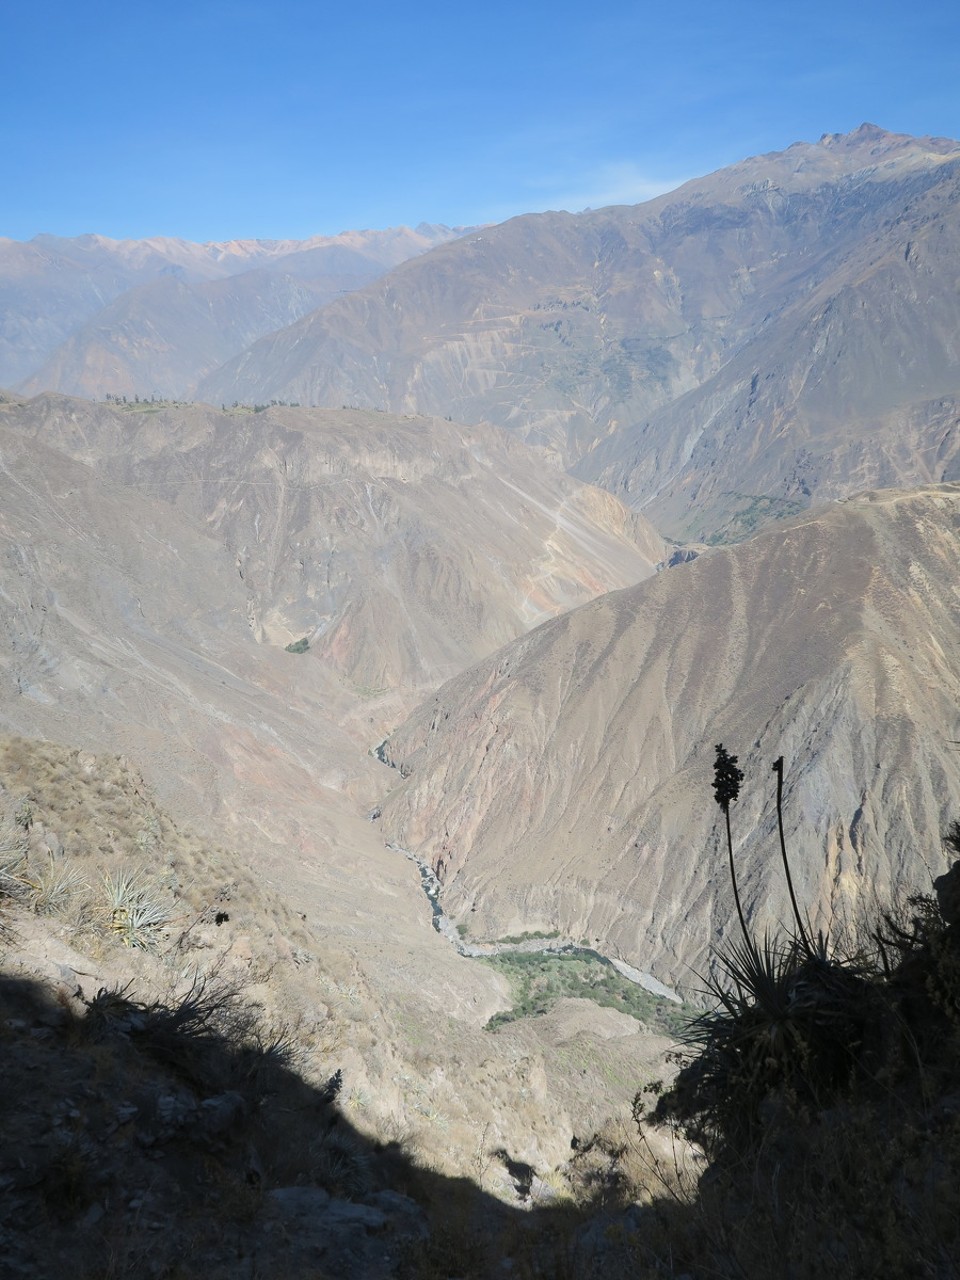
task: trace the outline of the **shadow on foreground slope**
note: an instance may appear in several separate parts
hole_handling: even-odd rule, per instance
[[[318,1087],[299,1076],[292,1039],[267,1037],[236,991],[199,979],[177,1000],[144,1002],[124,990],[101,990],[90,999],[19,976],[0,977],[0,1194],[0,1271],[5,1276],[116,1280],[136,1275],[166,1280],[448,1280],[690,1277],[916,1277],[950,1280],[960,1274],[959,925],[940,892],[940,911],[932,899],[912,900],[913,918],[885,919],[883,986],[879,1031],[849,1048],[871,1069],[805,1097],[804,1044],[789,1042],[795,1017],[763,1025],[759,1002],[721,1016],[746,1047],[742,1054],[725,1034],[720,1082],[729,1100],[755,1101],[754,1122],[745,1130],[724,1124],[706,1145],[714,1160],[705,1178],[659,1162],[648,1142],[645,1176],[630,1183],[610,1175],[625,1153],[600,1150],[580,1200],[512,1207],[484,1193],[481,1186],[422,1168],[398,1145],[358,1134],[339,1108],[340,1071]],[[700,1129],[711,1108],[711,1090],[683,1091],[708,1059],[693,1059],[656,1111]],[[771,1073],[770,1057],[756,1054],[759,1033],[773,1047],[780,1032],[778,1053],[793,1073]],[[502,1152],[496,1154],[520,1185],[531,1171]],[[770,1077],[758,1096],[755,1064]],[[959,862],[946,885],[960,886]]]
[[[0,977],[0,1049],[4,1086],[0,1101],[0,1246],[3,1276],[68,1276],[78,1280],[130,1277],[278,1280],[374,1280],[380,1278],[595,1275],[589,1242],[575,1239],[584,1215],[568,1205],[526,1212],[493,1199],[470,1180],[445,1177],[418,1166],[396,1142],[377,1142],[358,1133],[338,1107],[339,1071],[321,1087],[308,1085],[295,1070],[295,1049],[283,1036],[267,1041],[235,992],[198,981],[177,1001],[141,1003],[128,990],[101,990],[90,999],[19,976]],[[530,1171],[501,1154],[521,1182]]]

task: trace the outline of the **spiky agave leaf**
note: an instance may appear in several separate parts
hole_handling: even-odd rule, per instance
[[[79,869],[56,859],[51,856],[46,866],[40,871],[31,876],[29,881],[35,912],[44,915],[55,915],[67,906],[75,894],[88,887],[87,883]]]
[[[23,878],[27,860],[28,844],[25,833],[10,818],[2,818],[0,822],[0,894],[12,897],[16,897],[28,891],[29,887]]]
[[[111,914],[110,927],[125,945],[142,950],[152,949],[157,943],[160,929],[169,921],[169,913],[164,903],[140,871],[121,868],[111,874],[104,874],[102,880]]]
[[[102,874],[102,884],[106,894],[108,907],[111,911],[125,910],[141,896],[146,887],[142,872],[128,868],[118,868],[115,872]]]

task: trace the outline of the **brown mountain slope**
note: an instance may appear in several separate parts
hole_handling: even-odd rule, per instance
[[[758,927],[787,919],[789,907],[778,863],[770,764],[781,753],[787,761],[787,831],[801,898],[818,924],[854,920],[908,885],[930,886],[920,852],[960,803],[960,620],[960,487],[946,484],[915,492],[883,492],[831,507],[588,605],[544,626],[448,684],[389,739],[385,757],[410,775],[383,803],[384,834],[441,866],[446,908],[479,936],[539,928],[599,939],[662,978],[688,984],[712,941],[736,929],[716,806],[709,791],[715,742],[738,754],[747,779],[733,819],[745,903]]]
[[[527,215],[444,246],[251,347],[202,384],[201,394],[215,401],[283,399],[448,414],[463,421],[492,420],[554,449],[564,462],[644,507],[672,485],[677,495],[656,514],[675,525],[705,475],[712,485],[709,524],[701,517],[696,533],[715,533],[727,524],[747,483],[780,503],[805,505],[825,474],[846,493],[878,477],[857,473],[856,458],[834,451],[831,430],[858,439],[868,428],[894,440],[910,407],[960,391],[960,369],[950,336],[960,327],[960,297],[954,285],[959,145],[946,139],[914,139],[868,127],[745,161],[643,205],[587,212]],[[900,454],[882,475],[885,482],[923,482],[931,477]],[[917,411],[923,447],[933,447],[937,414]],[[883,378],[863,378],[861,360],[870,369],[887,357]],[[745,428],[742,411],[752,395],[756,414]],[[709,471],[719,453],[728,455],[729,467]],[[842,410],[831,397],[841,387]]]
[[[280,645],[308,636],[312,647],[301,667],[323,666],[366,692],[430,688],[554,613],[651,574],[664,546],[652,529],[606,493],[575,482],[497,429],[371,413],[273,408],[260,413],[216,411],[205,406],[108,406],[44,395],[28,403],[0,407],[0,423],[25,444],[35,442],[91,466],[132,502],[138,496],[181,514],[216,542],[232,565],[230,581],[245,609],[244,641]],[[199,578],[182,586],[203,606],[203,584]]]
[[[346,708],[336,682],[316,664],[290,672],[291,657],[278,648],[254,644],[248,619],[249,595],[223,542],[167,503],[99,478],[94,468],[38,441],[0,427],[0,473],[4,496],[0,528],[3,592],[0,699],[4,724],[20,733],[121,752],[136,760],[181,810],[210,816],[233,809],[239,789],[250,783],[249,803],[260,778],[271,768],[278,798],[295,792],[297,776],[308,766],[320,793],[371,785],[373,770],[335,720]],[[317,735],[315,704],[325,706],[324,733]]]
[[[960,164],[945,165],[936,186],[909,195],[891,226],[881,225],[835,263],[828,275],[766,325],[699,388],[603,442],[575,468],[575,473],[634,501],[662,528],[678,537],[739,536],[750,530],[750,497],[769,494],[782,507],[838,497],[857,489],[914,481],[921,483],[960,479],[960,265]]]
[[[512,1003],[507,982],[491,968],[458,956],[434,928],[415,866],[385,845],[366,815],[390,774],[370,753],[386,717],[418,697],[411,684],[504,631],[522,630],[544,608],[601,588],[611,559],[647,572],[650,564],[629,537],[635,519],[606,494],[586,491],[493,429],[460,431],[447,424],[354,413],[222,414],[203,407],[119,409],[51,396],[0,411],[0,825],[30,796],[36,869],[80,871],[95,890],[102,872],[133,863],[200,906],[226,902],[223,928],[177,908],[171,947],[149,971],[160,985],[183,973],[238,974],[245,993],[311,1040],[332,1030],[325,1070],[344,1070],[344,1098],[368,1134],[415,1143],[421,1159],[470,1172],[479,1140],[546,1170],[569,1157],[571,1133],[602,1122],[643,1075],[657,1044],[632,1017],[576,999],[543,1018],[493,1034],[483,1024]],[[145,974],[126,954],[92,957],[70,944],[84,916],[36,920],[28,932],[4,919],[8,964],[60,980],[73,969],[94,992]],[[172,868],[166,816],[153,832],[138,773],[191,846]],[[337,643],[292,655],[281,644],[322,620],[338,620]],[[609,1079],[599,1086],[580,1071],[603,1043]],[[388,677],[409,682],[406,689],[374,699],[371,685]],[[189,925],[189,946],[181,953],[175,938]],[[121,754],[125,764],[91,758],[102,752]],[[129,806],[113,784],[119,775],[131,797]],[[413,640],[408,617],[424,614]]]
[[[459,234],[459,230],[422,224],[415,229],[401,227],[378,231],[353,231],[301,241],[254,240],[199,244],[166,237],[118,241],[97,234],[66,238],[40,234],[27,243],[0,238],[0,382],[21,383],[28,391],[55,390],[93,395],[160,392],[182,394],[210,364],[195,360],[192,344],[200,318],[191,313],[208,306],[216,315],[219,294],[194,287],[253,271],[300,282],[313,306],[369,281],[416,254]],[[291,323],[306,307],[294,294],[286,307],[277,307],[279,285],[266,286],[266,301],[257,296],[265,284],[262,274],[238,286],[237,305],[251,313],[241,318],[235,345],[210,348],[208,335],[200,354],[221,361],[268,329],[271,290],[274,327]],[[180,301],[187,330],[179,338],[171,320],[171,298],[168,290],[151,291],[150,284],[177,281],[194,302]],[[151,377],[171,365],[181,380],[174,385]],[[110,306],[133,288],[141,291],[116,309]]]

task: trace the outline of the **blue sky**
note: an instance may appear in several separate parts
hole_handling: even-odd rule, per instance
[[[635,202],[741,158],[872,122],[894,131],[960,137],[960,4],[931,1],[880,3],[711,0],[492,3],[328,4],[321,0],[164,0],[6,0],[0,22],[5,57],[0,87],[0,132],[4,169],[0,211],[0,234],[24,240],[39,232],[137,237],[163,233],[197,240],[297,237],[428,220],[456,225],[498,220],[526,211]]]

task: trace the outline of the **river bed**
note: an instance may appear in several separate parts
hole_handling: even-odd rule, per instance
[[[460,955],[471,958],[481,958],[516,952],[541,952],[552,955],[575,956],[592,959],[612,967],[626,979],[642,987],[655,996],[680,1004],[682,999],[675,991],[644,971],[639,970],[618,957],[609,957],[593,949],[555,938],[532,938],[517,942],[468,942],[461,937],[455,924],[444,912],[441,903],[441,885],[433,869],[415,854],[390,841],[387,847],[409,859],[418,869],[422,889],[431,905],[434,927],[455,949]]]

